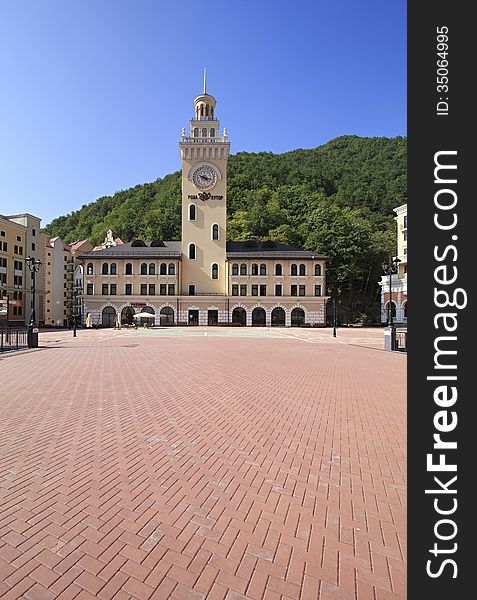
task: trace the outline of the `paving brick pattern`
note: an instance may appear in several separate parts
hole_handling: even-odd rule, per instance
[[[357,339],[341,335],[338,342],[318,331],[268,338],[189,336],[154,337],[107,331],[79,331],[76,340],[67,332],[41,334],[42,349],[0,358],[0,598],[60,599],[291,600],[404,600],[405,596],[405,357],[352,343]]]

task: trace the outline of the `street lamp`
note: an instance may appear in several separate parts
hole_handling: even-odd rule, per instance
[[[337,327],[337,302],[339,297],[341,293],[341,287],[334,288],[328,289],[328,295],[330,296],[333,303],[333,337],[336,337]]]
[[[71,286],[69,286],[68,291],[68,300],[67,305],[70,311],[68,326],[73,329],[73,337],[77,337],[77,300],[78,292],[77,288],[73,282]]]
[[[38,273],[41,267],[42,263],[39,259],[34,259],[36,257],[28,256],[25,260],[32,275],[32,282],[31,286],[32,298],[32,308],[30,320],[29,325],[28,337],[29,343],[28,342],[29,347],[38,347],[38,341],[37,332],[34,337],[34,330],[36,323],[36,273]]]
[[[36,323],[36,273],[38,273],[41,267],[42,263],[39,259],[29,256],[25,260],[32,275],[32,283],[31,287],[32,297],[32,309],[30,321],[29,325],[33,327]]]
[[[392,306],[392,275],[398,272],[398,268],[401,261],[398,257],[394,257],[389,260],[385,260],[382,264],[382,268],[384,273],[389,276],[389,295],[388,312],[387,323],[390,327],[394,329],[393,315]]]

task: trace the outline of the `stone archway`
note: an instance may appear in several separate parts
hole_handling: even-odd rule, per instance
[[[149,326],[150,326],[154,325],[155,319],[148,318],[144,317],[140,317],[140,325],[142,326],[145,324]],[[155,309],[150,306],[146,306],[140,311],[143,313],[148,313],[155,317]]]
[[[299,327],[300,326],[304,325],[305,321],[305,311],[300,307],[296,307],[292,310],[291,315],[291,326]]]
[[[160,325],[163,326],[169,326],[174,325],[174,310],[169,306],[164,306],[160,311]]]
[[[233,309],[232,316],[232,324],[234,323],[238,323],[243,326],[247,325],[246,324],[246,312],[244,308],[242,307],[237,307]]]
[[[281,307],[278,306],[273,309],[271,315],[271,326],[285,326],[286,322],[285,310]]]
[[[115,308],[111,306],[107,306],[102,310],[101,325],[103,327],[110,328],[115,326],[117,313]]]
[[[132,325],[134,321],[133,317],[134,315],[134,309],[130,306],[126,306],[122,309],[121,314],[121,324],[124,325]]]
[[[257,307],[253,309],[252,314],[252,326],[265,326],[266,324],[266,313],[263,307]]]

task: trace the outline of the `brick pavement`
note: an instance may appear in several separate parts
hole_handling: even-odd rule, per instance
[[[0,598],[69,599],[284,600],[397,600],[405,598],[405,357],[354,344],[356,337],[348,333],[335,340],[317,331],[272,338],[189,336],[153,337],[109,331],[79,331],[75,340],[68,331],[41,334],[42,349],[0,358]]]

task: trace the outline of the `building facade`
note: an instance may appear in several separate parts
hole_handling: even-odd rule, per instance
[[[24,325],[29,323],[32,311],[32,279],[33,275],[29,270],[25,259],[30,256],[42,262],[42,266],[36,276],[35,308],[38,322],[43,323],[45,316],[44,254],[45,237],[40,231],[41,219],[28,213],[13,215],[0,215],[0,298],[2,305],[7,307],[7,320],[12,325]]]
[[[400,261],[397,273],[391,276],[391,291],[389,284],[389,276],[384,275],[380,281],[381,291],[381,322],[386,324],[388,319],[389,301],[391,305],[395,322],[399,324],[407,324],[407,203],[394,209],[396,215],[395,219],[397,226],[397,257]]]
[[[326,256],[272,241],[227,242],[227,166],[230,144],[226,128],[220,136],[220,123],[215,113],[216,99],[206,92],[205,83],[203,93],[194,99],[194,115],[189,124],[189,131],[183,128],[179,144],[182,167],[182,241],[138,240],[127,243],[115,240],[110,231],[101,247],[79,255],[83,270],[83,320],[89,314],[93,324],[103,326],[132,322],[133,314],[144,311],[153,315],[152,321],[157,325],[212,325],[229,324],[252,325],[324,325],[326,297]]]
[[[67,244],[59,237],[45,238],[44,261],[43,267],[45,295],[46,299],[44,321],[45,326],[64,327],[71,325],[73,315],[81,315],[80,299],[82,295],[82,281],[77,281],[82,271],[77,259],[78,252],[91,252],[93,248],[88,239],[71,244]]]

